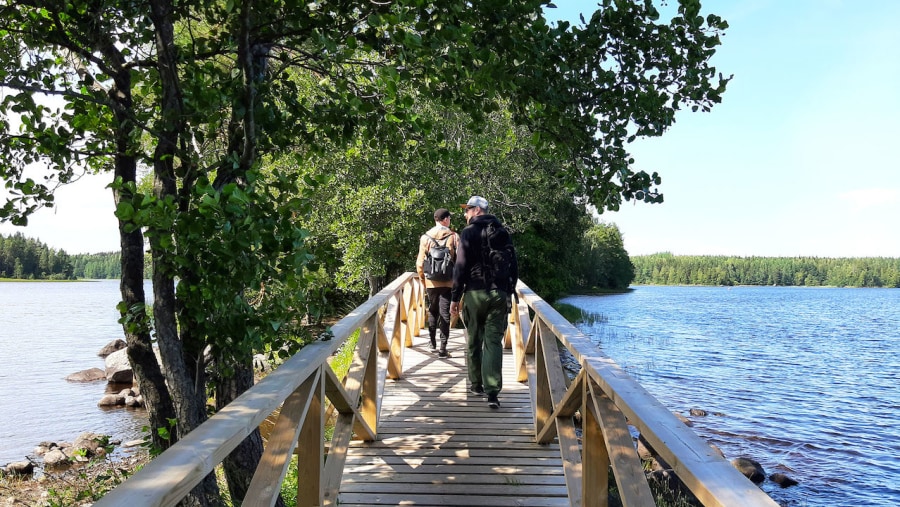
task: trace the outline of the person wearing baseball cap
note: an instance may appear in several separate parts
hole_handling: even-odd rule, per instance
[[[418,275],[425,288],[428,301],[428,326],[431,352],[437,352],[440,358],[449,358],[450,354],[447,349],[450,330],[450,299],[452,283],[452,271],[455,267],[455,255],[458,245],[458,235],[450,228],[451,212],[445,208],[440,208],[434,211],[434,227],[425,232],[420,238],[420,243],[416,263],[416,267]],[[426,272],[426,267],[432,269],[433,257],[428,258],[428,267],[425,262],[434,245],[446,250],[448,266],[451,270],[450,274],[443,276],[438,276],[434,273]],[[437,349],[436,333],[440,330],[440,350]]]
[[[460,208],[467,210],[474,207],[480,208],[484,213],[487,213],[489,206],[488,201],[484,198],[480,196],[473,196],[464,204],[460,204]]]
[[[502,388],[502,373],[503,339],[507,326],[511,299],[518,276],[518,270],[515,252],[508,231],[494,215],[488,214],[489,205],[487,200],[480,196],[472,196],[463,207],[468,225],[461,231],[454,269],[450,311],[452,316],[459,315],[460,301],[465,293],[466,298],[462,316],[467,334],[467,371],[470,393],[477,396],[487,396],[489,408],[500,409],[500,404],[498,396]],[[497,257],[503,262],[493,262]]]

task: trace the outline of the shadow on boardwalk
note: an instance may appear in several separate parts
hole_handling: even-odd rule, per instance
[[[555,442],[545,446],[534,443],[533,411],[528,386],[516,381],[512,350],[504,351],[503,390],[500,395],[501,409],[493,410],[487,406],[486,398],[472,395],[467,391],[465,357],[465,338],[462,330],[453,329],[450,340],[451,358],[442,359],[428,349],[427,331],[415,339],[414,346],[404,350],[405,375],[398,381],[387,381],[379,427],[379,440],[371,443],[353,441],[349,450],[339,496],[339,505],[451,505],[482,506],[527,505],[536,506],[569,505],[559,448]]]

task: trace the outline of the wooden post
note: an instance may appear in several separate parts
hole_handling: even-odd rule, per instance
[[[609,503],[609,454],[603,439],[602,431],[598,420],[594,414],[594,410],[589,409],[593,402],[592,394],[590,389],[583,389],[582,395],[583,401],[582,405],[583,439],[582,445],[583,451],[583,475],[582,506],[587,507],[607,507]]]
[[[323,501],[324,485],[323,481],[324,445],[324,383],[320,375],[314,387],[312,398],[298,438],[298,447],[304,450],[298,457],[298,472],[297,507],[321,505]]]

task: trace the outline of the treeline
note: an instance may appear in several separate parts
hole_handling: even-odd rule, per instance
[[[635,283],[642,284],[675,285],[718,285],[722,286],[743,285],[869,287],[900,288],[900,258],[829,258],[807,257],[739,257],[717,256],[677,256],[670,253],[661,253],[644,256],[632,256],[631,260],[635,268]]]
[[[117,279],[121,277],[121,252],[109,252],[89,254],[67,254],[64,250],[51,248],[37,239],[27,238],[20,232],[10,236],[0,235],[0,278],[6,278],[26,280],[63,280],[86,279]],[[150,279],[150,261],[148,257],[145,261],[145,278]]]
[[[75,278],[71,258],[65,251],[51,248],[37,240],[25,237],[21,232],[10,236],[0,235],[0,278],[66,280]]]
[[[121,256],[120,252],[104,252],[104,253],[72,255],[74,272],[76,278],[95,279],[117,279],[121,277]]]

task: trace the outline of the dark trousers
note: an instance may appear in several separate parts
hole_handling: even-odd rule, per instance
[[[429,335],[432,347],[436,347],[436,333],[438,329],[440,330],[441,350],[446,350],[449,336],[450,326],[450,321],[451,287],[436,287],[425,289],[429,299],[428,320]]]
[[[467,331],[467,370],[469,382],[474,386],[482,386],[488,395],[497,395],[502,389],[503,340],[508,324],[508,311],[507,302],[510,298],[505,291],[491,290],[467,290],[464,296],[463,321]]]

